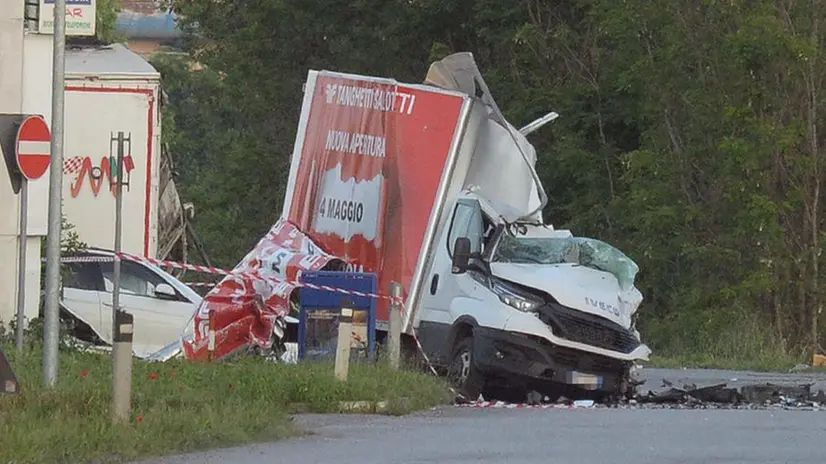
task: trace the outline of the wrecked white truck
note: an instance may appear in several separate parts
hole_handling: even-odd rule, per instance
[[[525,136],[558,116],[554,112],[518,130],[504,119],[469,53],[458,53],[433,64],[423,85],[404,84],[388,79],[320,71],[309,71],[281,219],[245,258],[204,300],[183,337],[183,349],[188,358],[205,358],[209,317],[216,335],[215,354],[218,358],[248,347],[266,351],[282,346],[286,334],[284,321],[300,300],[300,272],[321,269],[378,273],[381,292],[388,295],[392,281],[404,284],[403,335],[419,339],[424,352],[440,371],[449,375],[463,395],[473,400],[487,387],[497,385],[543,390],[547,386],[577,388],[610,395],[629,393],[629,375],[635,361],[647,359],[650,351],[634,328],[634,316],[643,297],[633,284],[638,267],[620,251],[601,241],[577,237],[543,222],[542,211],[548,200],[535,170],[536,152]],[[386,331],[390,301],[381,299],[378,314],[378,331]]]

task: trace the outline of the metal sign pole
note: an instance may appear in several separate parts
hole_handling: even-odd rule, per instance
[[[51,133],[52,137],[49,188],[48,222],[46,258],[45,291],[44,351],[43,370],[44,382],[47,387],[52,387],[57,383],[58,368],[60,268],[62,213],[63,153],[64,130],[65,42],[65,18],[66,0],[55,0],[54,13],[52,97]]]
[[[20,203],[20,232],[18,258],[18,277],[16,309],[16,323],[15,330],[17,351],[22,353],[24,346],[24,327],[25,313],[24,309],[25,303],[25,285],[26,267],[27,233],[28,181],[24,175],[21,182]]]
[[[115,228],[114,249],[115,257],[113,265],[113,281],[112,314],[113,334],[116,334],[117,324],[117,311],[119,310],[121,262],[120,256],[122,245],[121,241],[122,237],[122,174],[124,150],[124,133],[120,131],[117,136],[117,155],[116,168],[117,172],[116,181],[115,218]]]
[[[113,364],[113,397],[112,410],[114,422],[123,422],[128,420],[131,407],[132,355],[133,319],[126,312],[121,310],[120,305],[121,276],[122,220],[123,167],[125,139],[123,131],[119,131],[116,138],[117,146],[116,176],[115,227],[113,278],[112,316]]]

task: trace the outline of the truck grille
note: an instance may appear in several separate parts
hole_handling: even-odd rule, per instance
[[[593,315],[574,310],[558,304],[551,303],[540,308],[541,319],[553,329],[556,335],[568,340],[582,343],[601,348],[628,354],[641,345],[632,332],[613,322]]]
[[[604,356],[588,353],[554,345],[549,341],[540,337],[531,337],[531,339],[546,347],[551,357],[559,368],[566,369],[570,368],[589,373],[615,373],[622,372],[628,367],[629,363]]]

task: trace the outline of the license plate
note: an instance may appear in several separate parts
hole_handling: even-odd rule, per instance
[[[603,386],[603,376],[582,373],[575,371],[569,371],[567,375],[567,383],[572,384],[585,389],[594,390]]]

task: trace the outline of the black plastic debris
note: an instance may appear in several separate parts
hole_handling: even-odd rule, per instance
[[[767,383],[758,385],[748,385],[741,388],[745,401],[752,403],[761,403],[770,402],[775,403],[783,401],[783,398],[791,398],[798,399],[813,400],[811,393],[811,384],[796,386],[784,386]]]
[[[653,403],[674,403],[686,401],[688,397],[688,392],[684,389],[673,387],[668,388],[668,389],[657,392],[649,391],[647,395],[640,397],[639,401],[644,403],[648,402]]]
[[[538,405],[542,403],[545,397],[545,396],[535,390],[531,390],[526,396],[526,403],[529,405]]]
[[[566,396],[561,396],[556,400],[556,404],[569,406],[574,404],[574,401],[565,397]]]
[[[739,403],[741,399],[741,395],[736,388],[728,388],[726,383],[699,388],[695,388],[691,390],[690,395],[698,400],[703,402],[722,403]]]

